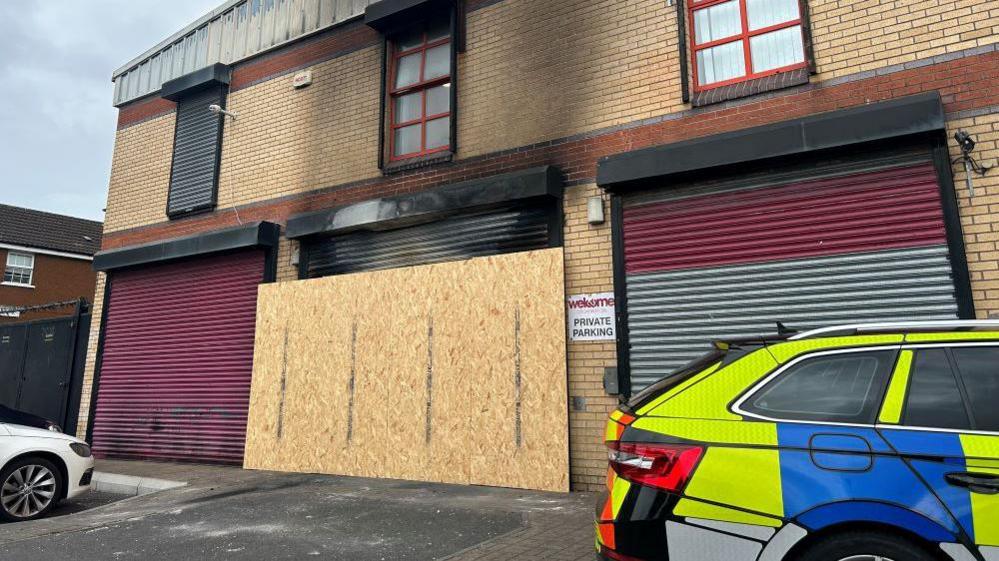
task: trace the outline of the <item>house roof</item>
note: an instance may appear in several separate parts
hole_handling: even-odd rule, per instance
[[[94,255],[100,248],[103,224],[101,222],[0,204],[0,243],[90,256]]]

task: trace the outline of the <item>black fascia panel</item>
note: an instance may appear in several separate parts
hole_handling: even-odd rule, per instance
[[[449,9],[454,6],[454,0],[382,0],[366,6],[364,23],[385,35],[391,34],[425,18],[436,10]]]
[[[217,63],[165,82],[160,91],[160,97],[173,101],[178,101],[191,92],[210,86],[229,85],[231,77],[231,71],[230,66],[221,63]]]
[[[945,128],[944,112],[939,93],[935,91],[912,96],[804,117],[797,119],[629,152],[603,158],[598,163],[597,184],[610,191],[622,190],[678,174],[722,166],[804,153],[814,151],[941,130]]]
[[[106,271],[141,265],[146,265],[190,257],[202,256],[231,250],[256,247],[271,248],[278,246],[280,231],[280,225],[268,222],[256,222],[239,227],[135,246],[100,252],[95,255],[93,262],[93,268],[98,271]]]
[[[530,199],[551,198],[560,199],[563,192],[563,174],[554,166],[543,166],[513,173],[457,183],[418,193],[389,198],[375,199],[345,206],[298,215],[289,219],[286,230],[286,237],[293,239],[319,234],[342,233],[357,230],[388,230],[428,222],[473,209],[483,209],[508,203]]]

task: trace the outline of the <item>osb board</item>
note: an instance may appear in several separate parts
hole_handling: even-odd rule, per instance
[[[260,287],[254,367],[245,456],[246,468],[376,477],[562,491],[568,491],[568,439],[563,252],[559,248],[442,264],[266,285]]]

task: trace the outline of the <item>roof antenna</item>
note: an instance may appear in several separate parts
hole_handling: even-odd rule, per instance
[[[785,326],[781,321],[776,322],[777,326],[777,332],[779,336],[783,336],[795,334],[798,332]]]

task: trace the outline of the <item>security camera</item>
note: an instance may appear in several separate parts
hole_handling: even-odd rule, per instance
[[[955,141],[957,142],[963,152],[967,154],[974,150],[976,143],[969,133],[963,130],[959,130],[954,136]]]
[[[211,104],[208,108],[210,112],[215,113],[213,114],[228,116],[234,120],[237,118],[237,114],[223,109],[220,105],[216,104]]]

